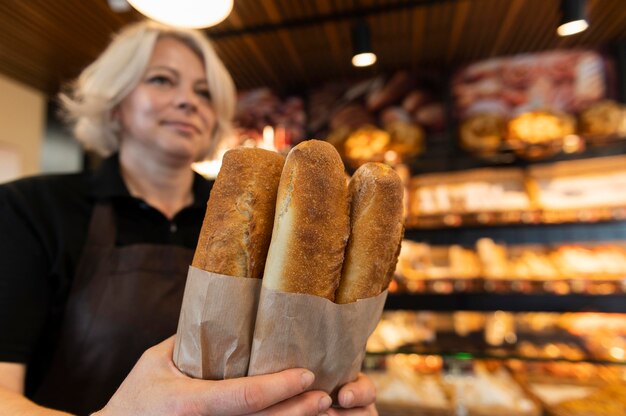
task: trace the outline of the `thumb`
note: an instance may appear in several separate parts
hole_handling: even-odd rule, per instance
[[[173,356],[174,347],[175,343],[176,335],[173,335],[168,338],[153,347],[154,348],[158,351],[159,351],[170,356],[170,357]]]
[[[176,337],[174,335],[169,337],[163,341],[151,347],[145,351],[141,358],[141,361],[152,363],[154,365],[163,366],[167,362],[171,363],[171,367],[177,368],[176,367],[173,362],[173,356]]]
[[[216,381],[197,381],[206,384],[202,386],[205,392],[203,396],[203,408],[207,414],[232,415],[238,415],[254,413],[295,396],[303,392],[313,383],[314,377],[313,373],[305,369],[290,369],[278,373]]]

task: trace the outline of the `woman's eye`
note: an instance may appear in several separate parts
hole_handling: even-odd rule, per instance
[[[161,75],[156,75],[149,77],[147,80],[148,83],[158,85],[171,85],[172,81],[169,77]]]
[[[198,89],[200,90],[196,90],[196,94],[205,99],[210,101],[211,99],[211,95],[209,90],[207,89]]]

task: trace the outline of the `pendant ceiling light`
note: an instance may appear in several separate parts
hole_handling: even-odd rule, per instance
[[[187,28],[204,28],[216,25],[225,19],[231,12],[233,5],[233,0],[127,0],[138,11],[151,19],[171,26]]]
[[[589,25],[585,18],[585,0],[561,0],[561,19],[559,27],[557,29],[557,34],[561,36],[567,36],[582,32],[587,29]]]
[[[371,46],[371,36],[369,28],[367,24],[364,20],[358,20],[354,25],[352,29],[352,41],[353,51],[352,64],[357,67],[362,67],[369,66],[375,63],[377,59],[376,55],[373,52]]]

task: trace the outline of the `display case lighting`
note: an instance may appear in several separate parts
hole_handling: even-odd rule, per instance
[[[569,36],[583,31],[587,29],[589,25],[585,18],[585,10],[586,0],[561,0],[561,19],[560,24],[557,29],[557,34],[560,36]]]
[[[213,0],[209,1],[197,0],[128,0],[131,6],[144,15],[151,19],[167,25],[185,28],[204,28],[216,25],[224,20],[230,13],[233,7],[233,0]]]
[[[372,49],[371,44],[371,36],[369,27],[364,20],[358,20],[354,25],[352,29],[352,41],[353,51],[352,64],[356,67],[364,67],[372,65],[376,62],[377,58]]]

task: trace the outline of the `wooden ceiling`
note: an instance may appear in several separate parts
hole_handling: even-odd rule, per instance
[[[233,12],[224,22],[208,31],[240,90],[267,85],[282,92],[299,90],[323,81],[378,73],[400,68],[419,70],[423,68],[451,69],[462,63],[488,57],[563,47],[611,45],[626,38],[626,2],[622,0],[589,0],[587,10],[590,27],[586,32],[566,38],[558,38],[555,32],[559,17],[559,0],[235,0]],[[135,10],[116,14],[105,0],[1,0],[0,5],[0,73],[40,90],[51,96],[57,93],[61,84],[75,77],[106,45],[111,34],[126,23],[142,18]],[[350,63],[351,53],[350,27],[358,16],[369,21],[373,46],[379,60],[375,66],[363,69],[353,68]]]

